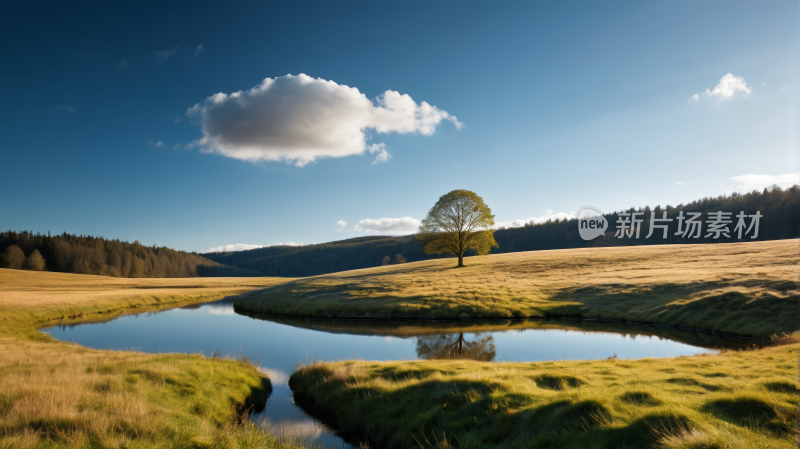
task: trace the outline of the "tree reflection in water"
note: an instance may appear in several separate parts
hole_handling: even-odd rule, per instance
[[[492,335],[484,335],[476,332],[474,341],[466,341],[462,332],[457,335],[453,334],[445,334],[421,336],[416,337],[416,348],[417,356],[422,359],[434,360],[439,359],[467,359],[479,361],[492,361],[496,355],[496,347]]]

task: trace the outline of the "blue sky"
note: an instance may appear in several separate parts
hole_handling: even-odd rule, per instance
[[[0,223],[2,229],[89,234],[197,251],[230,244],[316,243],[375,233],[405,234],[445,192],[462,187],[482,195],[500,223],[541,218],[550,212],[568,214],[587,204],[609,211],[635,206],[674,204],[774,183],[790,185],[800,171],[797,147],[798,3],[793,1],[757,2],[636,2],[431,2],[171,3],[13,5],[2,17],[3,97],[0,121],[2,161]],[[243,92],[215,103],[209,96]]]

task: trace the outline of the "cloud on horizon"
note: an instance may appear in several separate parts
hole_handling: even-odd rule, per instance
[[[363,219],[351,230],[355,232],[362,232],[376,234],[406,235],[415,233],[419,230],[420,221],[409,217],[403,217],[399,218],[382,218],[377,220],[371,219]]]
[[[743,92],[743,95],[748,95],[752,90],[747,84],[744,78],[728,73],[721,78],[719,83],[711,90],[707,88],[702,94],[694,94],[690,99],[690,101],[695,101],[699,100],[700,96],[709,97],[729,98],[733,97],[736,92]]]
[[[522,227],[529,223],[537,224],[546,222],[567,219],[573,219],[577,217],[573,212],[567,213],[563,212],[555,213],[550,209],[548,209],[546,214],[540,217],[532,217],[506,222],[496,222],[493,229]]]
[[[262,245],[257,245],[237,243],[210,248],[205,253],[225,252],[229,252],[242,251],[252,249],[262,248]]]
[[[266,79],[249,90],[228,94],[220,92],[189,108],[185,114],[199,122],[204,136],[191,144],[204,151],[250,162],[269,161],[284,161],[301,167],[320,158],[360,155],[367,151],[366,132],[432,135],[443,120],[451,121],[458,130],[464,126],[456,117],[424,101],[418,104],[408,95],[389,90],[372,100],[355,88],[319,78],[313,78],[302,73]],[[387,162],[391,157],[384,144],[379,143],[369,146],[369,152],[377,155],[374,163]]]
[[[790,174],[772,175],[765,175],[749,174],[737,176],[730,178],[738,184],[735,189],[741,192],[750,192],[754,190],[762,191],[765,188],[769,188],[773,185],[777,185],[784,189],[800,183],[800,173],[788,173]],[[732,189],[732,186],[727,187]]]

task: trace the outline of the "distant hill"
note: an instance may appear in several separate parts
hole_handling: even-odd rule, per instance
[[[302,277],[379,266],[388,258],[394,263],[399,255],[408,262],[451,256],[445,255],[426,255],[414,236],[380,236],[362,237],[326,243],[302,246],[275,246],[236,252],[203,254],[206,258],[227,265],[261,272],[268,276],[283,276]],[[687,239],[676,236],[677,220],[673,220],[669,226],[667,239],[663,239],[660,231],[646,239],[650,224],[650,207],[604,214],[609,226],[605,235],[591,241],[585,241],[579,237],[577,220],[566,220],[497,230],[494,237],[500,248],[493,248],[491,253],[501,253],[600,246],[622,246],[660,244],[701,244],[740,241],[735,238],[707,238]],[[703,221],[709,220],[708,213],[716,211],[753,214],[759,211],[763,216],[760,221],[758,238],[746,241],[776,240],[800,237],[800,185],[785,189],[777,187],[743,194],[736,193],[712,198],[705,198],[683,205],[651,208],[659,218],[665,210],[668,218],[676,218],[680,212],[701,212]],[[639,239],[622,239],[614,237],[620,212],[645,212]],[[733,217],[734,222],[728,229],[733,230],[736,221]]]
[[[16,232],[10,230],[0,233],[0,268],[20,268],[82,274],[103,275],[117,277],[171,277],[175,278],[188,277],[225,277],[264,276],[260,272],[224,265],[206,258],[198,254],[179,251],[164,247],[146,247],[137,241],[132,243],[89,236],[78,236],[65,233],[61,235],[37,234],[28,231]],[[38,257],[39,263],[30,262]]]
[[[383,259],[388,256],[394,262],[398,253],[408,262],[438,258],[424,254],[414,235],[398,237],[390,236],[375,236],[361,237],[327,243],[301,246],[275,246],[234,252],[202,254],[209,259],[227,265],[258,271],[268,276],[287,276],[291,277],[306,276],[378,266],[383,263]]]

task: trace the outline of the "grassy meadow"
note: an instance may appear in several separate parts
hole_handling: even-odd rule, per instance
[[[797,375],[798,343],[752,351],[728,351],[720,354],[660,359],[540,362],[532,363],[490,363],[470,361],[434,361],[388,362],[349,361],[311,364],[298,369],[289,380],[297,402],[333,421],[337,428],[376,447],[475,448],[706,448],[785,448],[796,447],[799,385]]]
[[[121,279],[98,276],[0,269],[0,448],[71,448],[228,447],[232,448],[259,447],[271,448],[294,447],[248,425],[241,425],[243,411],[252,403],[263,402],[271,387],[268,379],[246,360],[207,358],[201,355],[169,354],[150,355],[137,352],[95,350],[55,340],[36,331],[36,325],[53,320],[113,316],[132,308],[138,310],[153,306],[205,302],[284,281],[266,278]]]
[[[351,271],[298,279],[247,293],[234,303],[237,310],[285,316],[341,318],[412,318],[435,319],[515,318],[556,316],[590,318],[669,325],[759,338],[800,330],[800,294],[797,281],[800,257],[797,240],[702,245],[678,245],[592,248],[515,253],[465,258],[466,268],[455,268],[455,259],[441,259]]]

